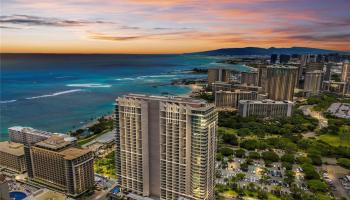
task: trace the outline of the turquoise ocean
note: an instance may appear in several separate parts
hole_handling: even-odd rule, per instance
[[[79,127],[95,118],[112,113],[115,99],[119,96],[129,93],[140,93],[156,95],[182,95],[190,92],[190,88],[186,86],[172,85],[172,81],[179,79],[206,78],[206,74],[196,74],[185,72],[194,68],[206,68],[219,60],[215,58],[185,55],[83,55],[61,54],[1,54],[0,67],[0,81],[1,86],[0,95],[0,124],[1,128],[0,141],[7,140],[7,128],[13,126],[28,126],[54,132],[66,132]],[[236,65],[237,70],[246,70],[244,66]]]

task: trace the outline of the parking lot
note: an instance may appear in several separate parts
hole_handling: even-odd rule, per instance
[[[217,184],[227,184],[233,178],[237,176],[244,176],[244,178],[235,181],[239,186],[243,187],[247,187],[253,184],[269,191],[271,191],[278,187],[282,189],[280,190],[285,193],[289,193],[289,185],[284,182],[285,175],[284,173],[284,169],[279,162],[273,163],[267,167],[265,166],[264,161],[260,160],[254,160],[252,164],[248,166],[248,171],[242,171],[240,165],[247,161],[243,158],[234,158],[232,162],[227,162],[227,168],[224,169],[220,168],[220,163],[217,164],[219,168],[220,178],[217,178]],[[308,190],[304,181],[303,174],[301,168],[297,165],[293,165],[293,171],[295,171],[295,181],[301,189]]]

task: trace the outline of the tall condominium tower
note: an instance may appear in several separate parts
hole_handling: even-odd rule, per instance
[[[321,89],[321,85],[323,80],[323,71],[319,70],[314,70],[316,71],[306,72],[305,77],[304,88],[304,92],[305,92],[307,96],[309,96],[313,95],[318,94]]]
[[[275,65],[271,66],[268,66],[267,69],[267,75],[266,73],[267,79],[265,85],[265,92],[268,93],[268,98],[274,100],[281,101],[286,100],[291,101],[293,100],[293,96],[296,79],[298,71],[298,67],[284,66]]]
[[[349,61],[347,60],[346,59],[343,63],[341,77],[341,81],[344,82],[348,82],[349,80],[350,74],[350,70]]]
[[[211,84],[217,81],[224,82],[229,82],[232,75],[232,70],[218,67],[219,68],[209,68],[208,71],[208,86],[211,86]]]
[[[195,100],[188,98],[151,96],[132,94],[117,98],[116,113],[116,173],[120,177],[119,182],[122,189],[129,191],[135,194],[156,199],[188,199],[209,200],[214,199],[215,165],[216,134],[217,128],[217,113],[214,106],[203,101]]]

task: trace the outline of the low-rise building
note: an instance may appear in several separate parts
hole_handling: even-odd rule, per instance
[[[4,142],[0,142],[0,166],[15,172],[18,173],[22,173],[26,171],[25,161],[23,144],[5,141]]]
[[[267,99],[268,100],[257,101],[247,100],[243,100],[239,101],[239,115],[243,117],[247,117],[252,116],[264,118],[284,117],[288,117],[292,115],[292,113],[293,103],[289,101],[275,101]]]

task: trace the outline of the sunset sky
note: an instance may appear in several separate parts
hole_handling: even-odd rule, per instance
[[[301,46],[350,51],[350,0],[344,0],[216,0],[212,1],[198,0],[86,0],[1,0],[0,30],[1,34],[1,52],[33,52],[56,53],[179,53],[210,50],[220,48],[253,46],[262,47],[282,47]]]

